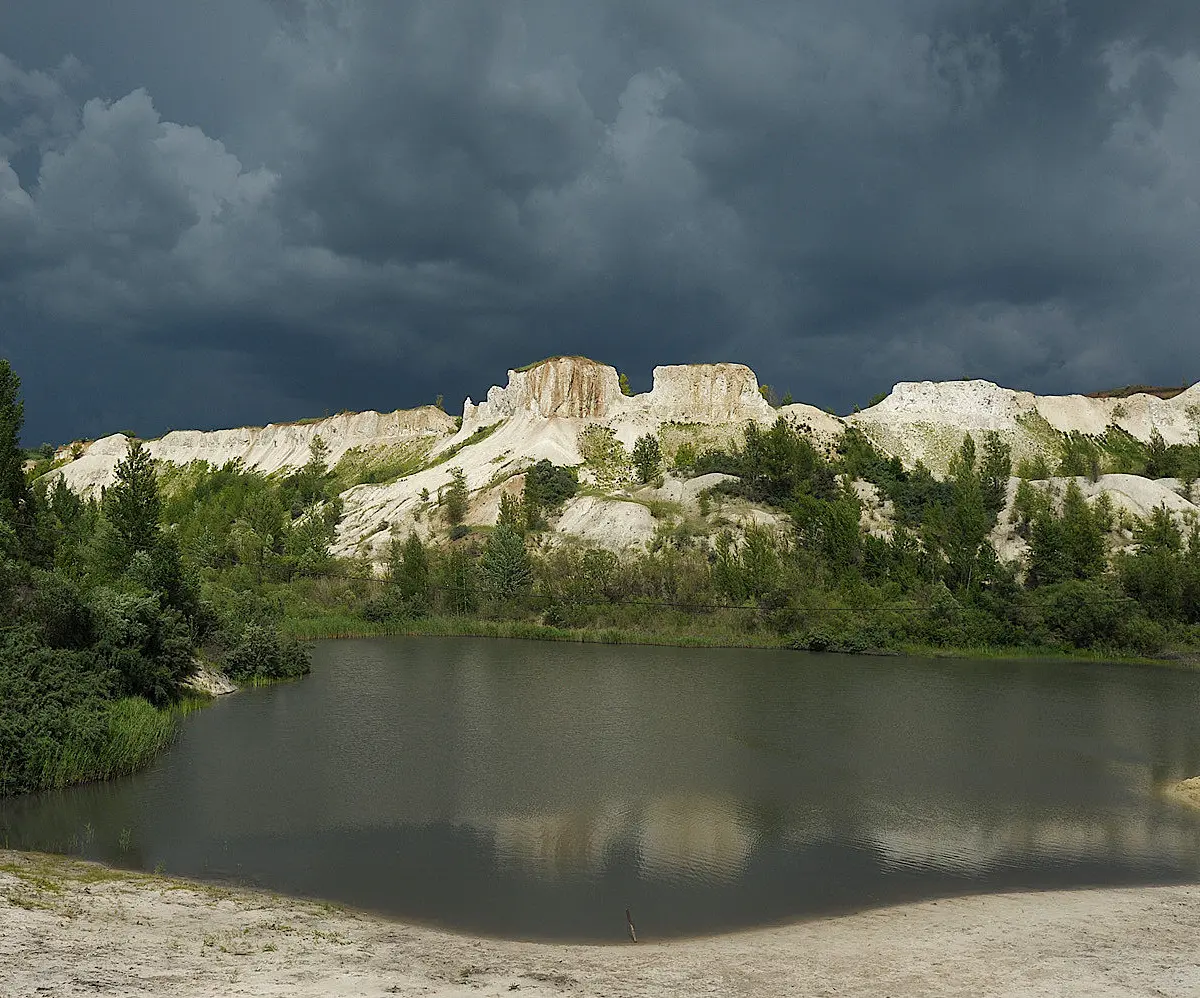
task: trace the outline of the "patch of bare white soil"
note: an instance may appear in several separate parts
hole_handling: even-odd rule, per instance
[[[476,938],[402,924],[317,903],[113,870],[60,858],[0,851],[0,996],[263,996],[554,996],[893,996],[1193,996],[1200,993],[1200,886],[985,895],[921,903],[702,939],[602,946],[536,944]]]

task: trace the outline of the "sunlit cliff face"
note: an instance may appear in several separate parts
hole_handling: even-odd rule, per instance
[[[899,383],[880,403],[843,419],[799,402],[775,409],[763,398],[755,372],[742,364],[726,363],[656,366],[652,391],[624,396],[615,368],[583,357],[556,357],[508,374],[508,385],[491,387],[484,402],[465,401],[461,425],[434,406],[388,413],[345,413],[320,420],[208,432],[178,431],[146,443],[154,459],[179,465],[202,459],[218,467],[231,460],[268,473],[304,464],[317,437],[326,444],[331,465],[353,449],[365,462],[404,451],[413,471],[383,484],[363,484],[345,492],[334,553],[382,560],[393,532],[432,537],[423,494],[436,495],[459,469],[472,496],[468,524],[490,527],[498,513],[500,489],[508,488],[532,464],[542,460],[567,467],[583,464],[579,433],[597,423],[628,451],[643,434],[654,434],[675,448],[685,441],[699,450],[739,440],[748,422],[766,426],[781,417],[792,421],[818,446],[830,452],[849,426],[862,431],[881,452],[944,475],[967,434],[996,433],[1010,445],[1015,468],[1025,458],[1044,457],[1056,467],[1061,434],[1078,432],[1096,438],[1112,431],[1146,441],[1156,432],[1169,444],[1200,439],[1200,384],[1167,400],[1149,395],[1114,398],[1038,396],[979,381]],[[646,505],[637,504],[632,480],[608,485],[588,480],[597,489],[570,502],[551,526],[548,539],[620,551],[642,549],[660,526]],[[1107,494],[1117,510],[1141,517],[1162,504],[1182,521],[1200,511],[1172,480],[1152,481],[1129,475],[1108,475],[1081,485],[1087,495]],[[109,483],[129,441],[117,434],[60,455],[67,463],[54,472],[77,492],[94,494]],[[1001,560],[1020,560],[1025,542],[1003,528],[1010,518],[1005,512],[991,542]],[[863,507],[863,529],[888,537],[892,514],[873,496]],[[770,511],[749,508],[730,521],[737,530],[751,523],[775,525]],[[653,494],[699,516],[695,501],[682,498],[681,481],[671,480],[673,491]]]

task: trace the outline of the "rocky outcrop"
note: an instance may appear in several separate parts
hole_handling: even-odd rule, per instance
[[[743,423],[749,420],[761,421],[774,418],[775,412],[760,394],[757,378],[751,369],[741,364],[720,363],[708,364],[659,366],[653,370],[653,389],[646,396],[634,396],[635,405],[640,402],[651,415],[662,421],[709,423]]]
[[[545,419],[556,418],[604,420],[624,397],[621,393],[617,371],[612,367],[581,357],[557,357],[542,362],[527,369],[508,371],[508,387],[494,386],[489,390],[486,401],[475,406],[469,397],[464,403],[463,428],[469,430],[520,414],[528,414]]]
[[[571,501],[565,509],[557,526],[559,536],[572,538],[589,546],[617,551],[639,548],[655,535],[657,524],[648,508],[635,502],[607,500],[591,496],[581,496]]]
[[[509,370],[507,387],[492,386],[485,401],[476,405],[469,397],[464,404],[463,428],[465,432],[513,416],[528,415],[542,419],[570,419],[606,423],[652,424],[671,421],[717,424],[773,419],[776,413],[762,397],[754,371],[744,365],[728,363],[658,366],[654,370],[652,391],[627,397],[621,393],[617,369],[582,357],[557,357],[523,370]]]
[[[184,687],[190,691],[201,696],[215,697],[229,694],[238,691],[238,686],[225,673],[204,662],[197,662],[196,671],[184,681]]]

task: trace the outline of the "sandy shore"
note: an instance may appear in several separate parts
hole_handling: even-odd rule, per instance
[[[930,902],[705,939],[669,943],[608,946],[563,946],[484,940],[416,927],[320,904],[145,875],[134,875],[56,857],[0,851],[0,996],[130,995],[181,996],[458,996],[765,996],[784,995],[913,998],[917,996],[1194,996],[1200,993],[1200,885],[980,896]]]

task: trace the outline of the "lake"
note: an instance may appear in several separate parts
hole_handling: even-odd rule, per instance
[[[1161,784],[1200,773],[1200,675],[1163,669],[1092,664],[865,658],[783,651],[703,650],[450,638],[383,638],[318,642],[311,676],[299,682],[239,692],[185,718],[178,743],[148,771],[113,782],[0,802],[0,840],[12,847],[69,852],[127,867],[226,881],[341,902],[410,920],[505,937],[607,941],[625,939],[625,909],[630,907],[643,940],[721,931],[910,900],[984,891],[1200,880],[1200,815],[1160,797]]]

